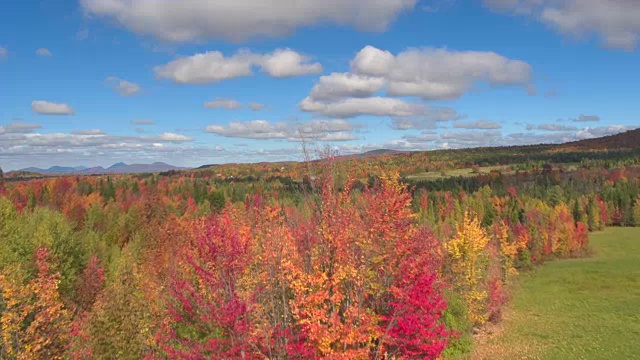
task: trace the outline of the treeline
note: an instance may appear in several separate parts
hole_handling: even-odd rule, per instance
[[[330,161],[317,163],[313,175],[301,176],[303,182],[293,181],[291,175],[251,182],[223,181],[216,175],[205,177],[201,172],[93,177],[65,177],[17,182],[0,184],[0,359],[114,359],[302,358],[371,359],[435,358],[469,353],[473,328],[500,319],[508,281],[519,272],[553,258],[582,256],[588,253],[588,232],[609,225],[634,225],[640,217],[639,187],[640,171],[635,167],[581,169],[569,172],[549,167],[507,176],[499,173],[410,184],[403,183],[397,173],[370,170],[367,181],[359,176],[362,171]]]

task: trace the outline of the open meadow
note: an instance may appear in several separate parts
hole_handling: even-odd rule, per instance
[[[516,281],[511,302],[507,309],[502,323],[494,328],[495,334],[479,336],[480,342],[474,352],[473,359],[640,359],[640,267],[640,228],[608,228],[589,237],[594,254],[588,258],[563,260],[551,262],[531,272],[521,275]]]

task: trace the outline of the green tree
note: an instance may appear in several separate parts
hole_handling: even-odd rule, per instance
[[[215,212],[220,212],[225,206],[226,200],[224,195],[221,191],[217,190],[219,191],[213,191],[208,194],[208,200],[211,206],[211,210]]]

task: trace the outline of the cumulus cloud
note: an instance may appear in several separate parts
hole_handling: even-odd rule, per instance
[[[546,131],[539,133],[533,132],[504,134],[497,130],[483,131],[452,131],[441,133],[433,131],[424,131],[417,135],[405,135],[400,139],[393,140],[378,144],[357,144],[341,145],[337,148],[343,153],[358,153],[382,148],[411,151],[447,148],[463,148],[478,147],[524,145],[561,143],[611,135],[630,130],[632,127],[621,125],[592,128],[585,128],[575,131]]]
[[[350,118],[362,115],[385,116],[393,117],[395,123],[416,124],[420,122],[443,121],[457,120],[466,116],[459,113],[454,109],[448,107],[430,106],[423,104],[411,103],[400,99],[381,97],[353,98],[348,98],[330,102],[325,102],[315,101],[312,97],[307,97],[298,105],[302,111],[309,112],[328,117]],[[406,125],[403,129],[415,128],[419,127]],[[404,117],[414,117],[411,119],[399,119]]]
[[[161,142],[175,142],[177,143],[194,141],[192,137],[179,134],[171,133],[166,132],[158,136],[139,137],[142,141]]]
[[[328,103],[316,101],[308,96],[300,104],[301,111],[317,113],[324,116],[346,118],[355,117],[361,115],[390,116],[404,116],[421,115],[427,112],[428,107],[423,104],[408,103],[408,102],[398,99],[380,97],[360,98],[350,98]]]
[[[278,49],[272,53],[263,55],[258,61],[262,71],[273,77],[282,78],[321,73],[323,69],[322,64],[315,62],[311,62],[311,58],[309,56],[303,55],[291,49]]]
[[[71,134],[76,135],[105,135],[107,134],[103,131],[99,129],[89,129],[87,130],[73,130],[71,133]]]
[[[233,99],[229,98],[217,98],[217,99],[210,101],[204,103],[204,107],[214,109],[219,108],[229,110],[235,110],[244,108],[244,105],[237,101]]]
[[[494,10],[510,12],[520,15],[533,17],[554,29],[564,34],[581,36],[589,34],[598,34],[606,45],[610,47],[631,50],[637,46],[640,34],[640,8],[636,0],[609,0],[605,1],[599,0],[484,0],[484,3]]]
[[[392,120],[391,128],[398,130],[405,130],[416,129],[420,130],[427,129],[437,129],[438,126],[436,121],[430,120],[423,117],[417,116],[413,116],[411,117],[393,117]]]
[[[42,126],[38,124],[34,124],[22,123],[15,122],[13,123],[9,123],[5,125],[0,125],[0,135],[5,134],[23,134],[30,133],[36,130],[41,128]]]
[[[42,166],[61,165],[73,163],[77,164],[82,160],[94,166],[101,162],[128,161],[134,159],[139,162],[167,161],[171,162],[178,161],[183,163],[194,158],[201,159],[211,155],[213,150],[207,147],[194,147],[186,144],[193,141],[192,137],[171,133],[167,133],[151,136],[119,136],[109,135],[97,130],[80,130],[74,131],[70,134],[62,133],[27,133],[25,129],[23,134],[15,131],[8,133],[0,132],[0,162],[10,168],[16,168],[28,166]]]
[[[635,129],[636,127],[621,125],[613,125],[609,126],[597,127],[594,128],[588,127],[581,130],[576,133],[576,139],[587,139],[606,136],[624,132]]]
[[[140,85],[117,77],[107,77],[106,82],[111,84],[114,91],[120,95],[126,97],[131,97],[137,95],[142,89]]]
[[[509,59],[493,52],[460,52],[443,49],[409,49],[396,55],[368,45],[358,52],[350,64],[352,70],[347,73],[334,73],[321,77],[311,90],[310,95],[299,103],[301,110],[318,114],[323,116],[348,118],[363,115],[388,116],[394,117],[425,116],[427,121],[457,120],[463,117],[452,109],[431,107],[422,104],[410,103],[394,97],[414,96],[427,100],[455,100],[478,84],[484,83],[494,86],[518,86],[533,92],[531,80],[531,66],[525,62]],[[399,129],[420,128],[412,124],[414,120],[395,120],[394,127]],[[388,97],[374,96],[384,90]]]
[[[140,119],[138,120],[133,120],[132,119],[131,124],[138,125],[155,125],[156,122],[153,120],[144,119]]]
[[[453,51],[446,49],[409,49],[396,55],[372,46],[365,46],[355,57],[351,62],[351,71],[357,75],[377,77],[387,81],[387,94],[393,96],[416,96],[428,100],[452,100],[460,97],[478,83],[487,83],[494,86],[505,85],[519,86],[529,91],[533,90],[531,82],[531,66],[525,62],[518,60],[513,60],[492,52],[468,51]]]
[[[499,129],[503,126],[499,123],[494,121],[480,120],[481,121],[463,122],[458,122],[454,123],[453,128],[471,129]]]
[[[595,115],[586,115],[582,114],[575,118],[571,120],[574,122],[598,122],[602,119],[599,116]]]
[[[341,119],[334,119],[332,120],[312,120],[308,122],[300,124],[280,122],[273,123],[265,120],[241,121],[233,121],[226,125],[210,125],[205,128],[206,132],[212,133],[227,137],[255,139],[286,139],[290,141],[310,140],[325,141],[343,141],[354,140],[357,138],[350,132],[358,127],[358,126]]]
[[[578,130],[578,128],[574,126],[570,126],[557,124],[546,124],[534,125],[530,124],[528,125],[527,126],[527,130],[532,130],[553,131],[573,131]]]
[[[49,49],[44,48],[40,48],[36,50],[36,54],[40,56],[52,56],[52,54]]]
[[[310,97],[316,100],[326,101],[327,100],[333,100],[350,97],[368,97],[373,95],[385,87],[386,81],[384,78],[347,73],[333,73],[326,76],[321,76],[318,83],[311,89]]]
[[[251,150],[242,148],[232,152],[219,145],[194,145],[191,137],[173,133],[167,133],[150,136],[117,136],[105,134],[98,135],[93,131],[77,131],[71,134],[59,133],[46,134],[32,133],[0,133],[0,162],[5,170],[19,169],[30,166],[49,167],[53,164],[67,166],[87,165],[92,166],[108,166],[116,162],[123,161],[130,163],[147,163],[161,161],[176,165],[197,166],[207,163],[250,162],[270,160],[303,160],[303,154],[298,146],[281,149]],[[325,137],[334,141],[344,136],[335,132]]]
[[[179,1],[161,0],[81,0],[81,4],[87,14],[99,16],[114,20],[121,25],[138,34],[148,34],[163,40],[180,42],[216,39],[238,42],[257,37],[278,37],[286,35],[298,28],[302,27],[328,23],[343,26],[352,26],[363,31],[383,31],[401,12],[413,9],[418,0],[389,0],[385,1],[345,0],[328,2],[324,0],[303,0],[293,3],[289,0],[276,0],[266,1],[244,0],[227,1],[223,0],[185,0]]]
[[[503,134],[499,131],[492,131],[472,131],[450,132],[445,132],[440,135],[440,142],[439,146],[443,148],[479,147],[492,146],[500,145],[500,140]]]
[[[430,106],[425,108],[421,115],[404,117],[398,116],[392,118],[392,128],[399,130],[420,129],[435,129],[438,127],[437,122],[457,120],[464,118],[466,115],[458,113],[455,109],[446,107],[438,107]]]
[[[74,111],[68,104],[62,103],[57,103],[40,100],[34,100],[31,104],[31,108],[33,112],[43,115],[73,115]]]
[[[311,57],[299,53],[290,49],[277,49],[271,53],[263,54],[256,54],[246,50],[241,50],[228,58],[219,51],[211,51],[177,59],[166,64],[154,68],[157,78],[168,79],[179,84],[194,84],[203,85],[240,77],[253,76],[253,70],[256,66],[271,77],[282,78],[321,73],[322,65],[316,62],[312,62]]]
[[[183,84],[206,84],[239,77],[248,76],[253,74],[252,67],[254,62],[250,53],[244,52],[240,52],[230,57],[225,57],[220,51],[213,51],[180,58],[165,65],[154,67],[157,78],[170,79],[176,83]]]
[[[403,136],[403,141],[405,141],[410,144],[420,144],[431,143],[439,139],[439,135],[435,132],[429,131],[425,131],[418,135],[407,135]]]
[[[266,109],[268,106],[265,104],[251,102],[249,105],[250,109],[254,111],[260,111]]]

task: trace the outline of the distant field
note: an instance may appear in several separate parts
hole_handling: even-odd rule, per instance
[[[461,177],[469,177],[476,176],[480,174],[487,174],[493,170],[497,170],[504,174],[511,173],[513,172],[509,166],[488,166],[486,167],[481,167],[476,171],[471,168],[453,169],[441,171],[437,171],[425,172],[414,174],[406,177],[412,180],[434,180],[442,178],[463,176]]]
[[[413,180],[436,180],[451,177],[471,177],[483,174],[488,174],[494,170],[500,171],[503,175],[516,173],[511,166],[500,165],[496,166],[488,166],[480,167],[475,170],[472,168],[450,169],[442,171],[421,172],[416,174],[408,175],[407,178]],[[577,169],[580,164],[576,163],[563,163],[562,166],[566,171],[572,171]]]
[[[473,359],[640,359],[640,228],[610,228],[605,231],[591,235],[591,244],[595,252],[592,258],[556,261],[544,265],[533,272],[520,275],[512,295],[511,303],[506,311],[504,321],[493,330],[493,334],[479,336]]]

